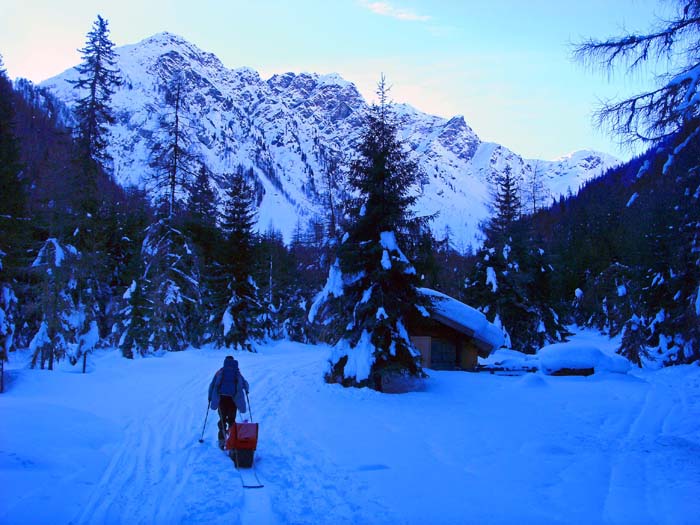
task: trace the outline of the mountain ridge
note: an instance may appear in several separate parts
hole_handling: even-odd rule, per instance
[[[143,186],[150,173],[149,159],[159,121],[165,113],[162,84],[176,74],[183,76],[186,89],[186,120],[195,124],[193,150],[214,174],[226,173],[240,165],[252,169],[264,191],[258,213],[258,229],[277,228],[288,242],[298,222],[302,223],[323,215],[323,197],[330,171],[341,178],[353,145],[362,127],[362,116],[368,105],[354,84],[336,73],[278,73],[265,80],[252,67],[226,68],[216,56],[172,33],[162,32],[136,43],[115,48],[117,64],[125,81],[111,99],[117,122],[112,126],[109,152],[114,159],[114,177],[120,184]],[[439,214],[431,226],[438,239],[444,237],[448,227],[454,244],[465,249],[480,242],[479,223],[488,217],[490,182],[508,165],[524,187],[536,172],[546,183],[551,199],[577,188],[619,162],[615,157],[585,149],[553,161],[526,159],[499,144],[482,141],[461,115],[445,118],[422,113],[408,104],[392,104],[399,122],[399,134],[410,149],[423,174],[420,184],[413,189],[418,199],[414,211],[420,215]],[[41,83],[71,108],[79,96],[68,81],[78,76],[74,68]],[[222,194],[221,177],[211,179],[216,190]]]

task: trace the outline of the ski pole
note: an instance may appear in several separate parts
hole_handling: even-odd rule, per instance
[[[252,411],[248,395],[248,393],[247,391],[245,392],[246,396],[246,400],[248,405],[248,409],[250,417],[251,422],[253,422],[252,413]]]
[[[199,440],[199,443],[203,443],[204,441],[203,439],[207,421],[209,409],[209,401],[208,401],[206,414],[202,431],[202,434]]]

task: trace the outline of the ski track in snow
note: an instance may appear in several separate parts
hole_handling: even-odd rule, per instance
[[[148,401],[149,410],[140,409],[137,418],[130,422],[125,430],[125,438],[114,452],[110,464],[95,488],[84,510],[75,522],[79,524],[104,523],[214,523],[218,520],[229,523],[239,523],[236,513],[226,513],[227,506],[235,510],[242,496],[235,490],[223,490],[239,482],[235,471],[227,465],[217,449],[212,450],[210,441],[206,446],[199,444],[195,436],[199,415],[193,409],[196,405],[193,400],[204,401],[209,379],[203,369],[201,374],[194,373],[186,375],[184,382],[178,382]],[[198,493],[206,486],[206,499],[190,503],[187,498],[189,485],[195,485]],[[211,411],[209,419],[215,428],[217,416]],[[222,468],[211,468],[218,462]]]
[[[691,501],[697,501],[697,494],[687,490],[688,481],[697,483],[700,478],[700,466],[697,461],[700,456],[700,444],[666,432],[667,424],[671,415],[676,407],[688,408],[681,394],[673,385],[658,381],[649,386],[634,418],[615,450],[615,454],[610,459],[610,477],[607,495],[603,509],[602,522],[613,524],[640,523],[669,523],[668,517],[673,509],[669,507],[670,500],[657,497],[665,493],[681,491],[673,501],[683,501],[686,497]],[[694,518],[692,510],[687,514],[687,523],[700,522],[700,506],[696,502]],[[683,465],[695,465],[694,473],[696,477],[689,480],[682,477],[689,472]],[[629,501],[636,501],[634,506],[629,506]]]
[[[199,443],[209,380],[222,363],[227,351],[197,350],[128,362],[115,355],[96,357],[96,372],[87,375],[22,370],[24,377],[0,402],[6,403],[10,432],[0,436],[0,483],[12,498],[8,507],[0,506],[0,524],[48,523],[93,524],[270,524],[474,524],[695,525],[700,514],[700,372],[692,368],[591,376],[587,378],[554,378],[532,373],[519,378],[455,372],[432,372],[425,391],[396,396],[323,384],[328,349],[283,342],[264,346],[259,354],[235,353],[251,389],[252,415],[261,428],[254,464],[264,489],[244,489],[233,462],[216,447],[216,412],[209,411],[204,443]],[[24,432],[34,442],[58,420],[41,421],[39,415],[55,412],[62,414],[58,447],[43,452],[21,446]],[[85,432],[74,449],[70,432]],[[22,488],[12,490],[12,475]],[[54,513],[56,520],[41,521]]]
[[[273,423],[279,429],[269,439],[265,434],[265,428],[261,427],[261,445],[256,456],[259,474],[263,483],[275,493],[276,499],[285,502],[284,508],[279,510],[282,514],[280,523],[311,524],[318,523],[318,515],[325,516],[329,523],[369,523],[374,519],[371,514],[362,515],[368,507],[367,501],[354,501],[354,497],[348,498],[348,493],[357,493],[361,488],[352,486],[358,483],[330,460],[320,454],[312,435],[297,432],[306,422],[305,407],[301,404],[309,399],[303,392],[309,385],[317,384],[319,375],[324,371],[320,366],[318,353],[301,354],[294,364],[294,369],[288,369],[289,358],[282,354],[272,360],[279,360],[282,364],[265,363],[265,370],[260,371],[251,366],[252,377],[255,382],[251,395],[255,393],[256,402],[251,401],[254,419]],[[251,513],[252,523],[258,523],[255,515]],[[324,429],[311,429],[320,432]]]
[[[243,489],[240,477],[232,461],[215,446],[217,413],[209,411],[204,445],[197,442],[206,393],[210,377],[215,372],[224,353],[214,355],[201,363],[189,363],[187,374],[174,376],[166,389],[151,399],[125,427],[123,441],[113,450],[111,460],[80,515],[71,522],[76,524],[227,523],[237,524],[318,523],[319,513],[338,523],[370,522],[373,518],[365,512],[369,505],[364,501],[354,502],[346,496],[358,491],[349,473],[342,473],[326,458],[317,456],[313,443],[302,442],[293,432],[266,434],[273,425],[282,427],[303,424],[304,410],[297,402],[305,396],[301,390],[309,383],[316,383],[320,372],[318,352],[299,355],[290,371],[288,355],[238,355],[243,373],[251,385],[250,397],[255,421],[261,422],[259,445],[254,462],[264,489]],[[285,502],[284,506],[273,511],[271,498]],[[198,496],[197,501],[190,501],[192,493]]]

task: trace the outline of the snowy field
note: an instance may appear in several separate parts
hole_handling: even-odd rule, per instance
[[[585,377],[552,377],[537,373],[515,377],[457,372],[432,372],[423,391],[398,396],[323,384],[322,375],[329,349],[282,342],[260,348],[258,354],[238,354],[242,372],[251,384],[252,416],[261,423],[256,468],[265,489],[245,490],[232,463],[216,446],[215,412],[210,413],[203,445],[198,442],[205,414],[207,385],[227,352],[220,350],[196,350],[128,361],[109,351],[93,356],[89,374],[65,366],[54,372],[27,369],[23,356],[12,355],[8,393],[0,395],[0,523],[7,524],[442,524],[699,524],[700,512],[700,367],[692,366]],[[609,341],[597,338],[599,345],[610,348]]]

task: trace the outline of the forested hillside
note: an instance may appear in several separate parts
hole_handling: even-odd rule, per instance
[[[118,347],[125,357],[211,345],[254,351],[255,342],[279,338],[340,344],[330,379],[354,385],[342,371],[352,351],[362,346],[374,371],[386,366],[420,377],[422,368],[404,326],[411,310],[422,311],[417,287],[433,288],[478,308],[503,331],[507,347],[530,354],[549,343],[565,340],[571,323],[594,327],[612,335],[622,334],[620,352],[638,365],[663,365],[692,362],[700,358],[700,205],[699,142],[695,116],[685,104],[683,116],[670,116],[646,153],[554,201],[546,210],[534,168],[530,188],[508,162],[485,177],[491,215],[480,225],[482,244],[467,247],[446,228],[438,240],[431,225],[438,215],[421,213],[414,207],[426,182],[420,149],[405,138],[406,108],[390,103],[383,79],[380,85],[381,101],[354,116],[359,141],[345,152],[343,165],[336,164],[317,212],[297,217],[290,240],[272,227],[261,233],[258,218],[266,190],[257,167],[241,163],[224,172],[213,172],[192,143],[195,126],[190,118],[187,75],[171,75],[157,89],[164,102],[157,129],[149,131],[150,147],[143,185],[117,184],[113,169],[133,153],[113,147],[113,127],[118,121],[111,100],[125,85],[105,20],[98,16],[81,52],[84,60],[67,81],[74,88],[71,110],[45,89],[0,73],[0,211],[1,361],[17,348],[30,348],[33,366],[52,368],[57,359],[84,366],[95,347]],[[698,78],[682,77],[692,90]],[[335,293],[341,300],[320,306]],[[460,213],[472,212],[466,200]]]

